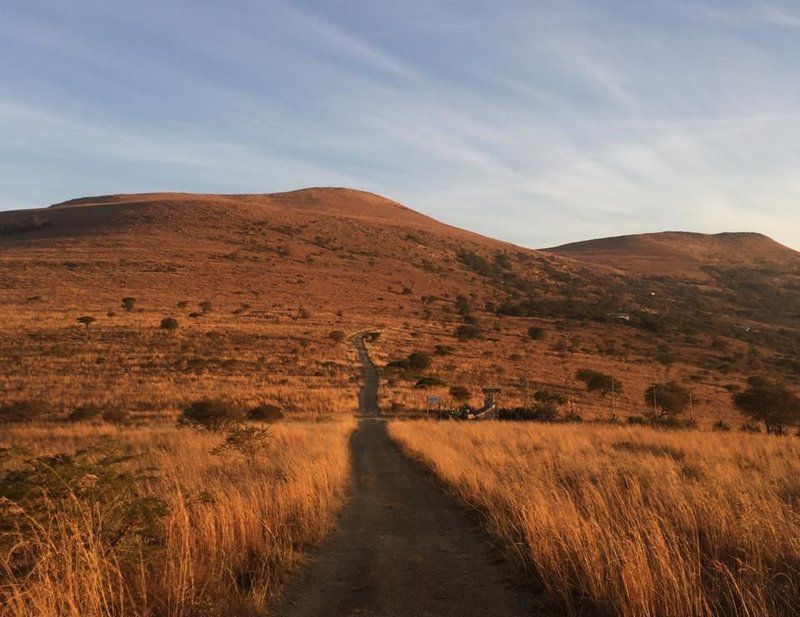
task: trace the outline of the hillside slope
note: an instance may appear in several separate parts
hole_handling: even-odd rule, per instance
[[[43,209],[0,213],[0,314],[3,318],[0,352],[0,403],[35,398],[59,414],[84,401],[162,413],[201,395],[220,395],[251,402],[270,401],[287,409],[320,412],[352,409],[354,358],[337,331],[383,330],[373,352],[383,364],[418,349],[432,355],[433,365],[421,372],[383,371],[382,404],[396,410],[424,409],[427,393],[450,399],[448,386],[464,385],[478,404],[481,385],[501,385],[504,405],[522,404],[535,389],[545,387],[565,393],[574,412],[589,416],[607,414],[609,401],[586,392],[574,378],[577,368],[593,368],[624,377],[625,389],[615,400],[616,412],[635,414],[644,411],[643,391],[653,381],[674,380],[693,385],[697,414],[710,420],[733,414],[729,396],[751,373],[769,371],[795,383],[800,375],[800,271],[797,253],[755,234],[663,234],[592,241],[543,251],[529,250],[440,223],[379,195],[346,189],[320,188],[265,195],[205,195],[162,193],[81,198]],[[179,319],[178,332],[161,331],[158,324],[165,315]],[[134,311],[122,310],[122,297],[136,298]],[[75,322],[84,314],[98,320],[87,328]],[[426,389],[415,384],[428,376]]]
[[[554,254],[569,257],[594,264],[606,265],[628,272],[646,275],[670,275],[687,278],[691,277],[708,278],[708,268],[750,265],[771,265],[788,268],[800,268],[800,253],[778,243],[762,234],[754,233],[722,233],[713,235],[683,232],[663,232],[659,233],[622,236],[584,241],[567,244],[544,250]]]

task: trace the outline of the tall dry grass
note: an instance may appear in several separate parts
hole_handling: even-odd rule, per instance
[[[466,503],[479,509],[489,530],[507,550],[538,575],[547,591],[571,614],[585,612],[636,617],[800,615],[800,440],[753,435],[699,433],[658,433],[647,429],[588,426],[561,426],[490,422],[475,424],[397,421],[390,423],[390,434],[405,452],[423,462]]]
[[[349,474],[348,442],[355,423],[351,420],[286,423],[274,426],[266,449],[252,466],[236,455],[216,456],[209,453],[221,442],[221,436],[167,428],[116,429],[105,427],[14,427],[0,436],[0,445],[26,447],[37,453],[66,452],[85,447],[100,437],[111,436],[127,444],[142,457],[125,465],[152,467],[158,476],[136,487],[144,493],[160,497],[168,503],[168,514],[161,521],[160,541],[156,547],[125,547],[108,542],[101,527],[105,524],[85,502],[53,514],[24,533],[9,530],[0,541],[0,615],[11,617],[163,616],[172,617],[261,614],[288,574],[297,567],[308,547],[319,543],[331,527],[341,504]],[[24,575],[12,569],[19,553],[27,553],[34,562],[26,564]]]

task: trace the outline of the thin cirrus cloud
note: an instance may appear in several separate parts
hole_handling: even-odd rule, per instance
[[[379,192],[449,223],[528,246],[545,246],[592,237],[670,229],[702,231],[754,230],[799,248],[800,81],[794,68],[800,49],[800,11],[787,1],[665,0],[464,1],[268,0],[145,2],[33,0],[2,8],[0,44],[0,208],[35,207],[79,195],[135,191],[267,192],[308,186],[343,185]]]

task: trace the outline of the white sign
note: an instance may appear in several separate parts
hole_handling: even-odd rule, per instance
[[[441,403],[441,398],[438,396],[428,396],[427,399],[427,404],[430,405],[437,405]]]

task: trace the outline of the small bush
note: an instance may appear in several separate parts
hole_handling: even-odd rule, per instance
[[[462,324],[457,326],[454,332],[454,336],[461,341],[475,340],[483,338],[483,332],[480,326],[476,324]]]
[[[122,307],[125,311],[130,312],[134,310],[136,302],[136,299],[133,297],[126,297],[122,299],[121,304]]]
[[[201,317],[202,315],[202,313],[198,312],[192,312],[188,314],[188,317],[191,318],[195,319]]]
[[[451,397],[457,401],[468,401],[471,397],[470,390],[464,386],[452,386],[449,391]]]
[[[552,422],[556,420],[558,416],[558,411],[557,407],[551,404],[541,404],[531,407],[503,408],[499,409],[497,413],[498,419],[502,420],[525,421]]]
[[[328,336],[328,338],[337,343],[342,342],[346,337],[346,333],[340,330],[336,330],[331,332]]]
[[[301,319],[305,320],[310,318],[311,317],[311,313],[306,308],[302,307],[301,307],[298,312],[298,318]]]
[[[0,423],[12,423],[32,421],[40,418],[43,413],[44,405],[42,402],[31,400],[24,400],[6,404],[0,406]]]
[[[433,376],[427,376],[419,379],[416,383],[414,387],[417,388],[424,388],[431,387],[444,386],[445,384],[439,377]]]
[[[534,393],[534,399],[540,403],[556,405],[564,405],[567,401],[567,397],[560,393],[551,390],[547,388],[541,388]]]
[[[757,424],[747,422],[749,423],[743,423],[740,427],[740,431],[743,432],[753,434],[762,432],[760,428]]]
[[[167,330],[175,330],[179,328],[179,324],[178,320],[172,317],[164,317],[160,323],[160,328]]]
[[[268,422],[275,422],[284,418],[284,415],[280,407],[270,404],[261,404],[249,410],[247,418],[253,421]]]
[[[180,309],[184,309],[188,307],[189,303],[188,301],[180,301],[175,305]]]
[[[528,329],[528,336],[533,340],[545,340],[546,332],[542,327],[533,326]]]
[[[94,420],[102,416],[103,410],[95,405],[87,404],[76,408],[70,412],[67,418],[70,422],[78,422]]]
[[[207,301],[201,301],[199,304],[200,310],[201,308],[202,313],[207,313],[211,312],[213,306],[211,301],[205,300]]]
[[[267,449],[270,436],[269,428],[250,426],[233,426],[229,431],[223,443],[214,449],[212,453],[219,455],[231,452],[239,454],[245,458],[249,465],[253,465],[260,454]]]
[[[679,414],[689,405],[691,398],[691,394],[689,390],[673,382],[665,383],[653,384],[645,391],[644,396],[645,403],[653,408],[653,412],[656,417],[669,416],[675,416]]]
[[[125,410],[117,408],[112,408],[104,411],[101,416],[103,421],[116,426],[126,426],[130,424],[131,420],[129,415]]]
[[[202,399],[192,403],[185,408],[178,422],[180,426],[185,426],[213,432],[220,432],[245,419],[245,412],[241,407],[230,402],[220,399]]]
[[[722,432],[728,432],[732,429],[729,424],[721,420],[713,423],[712,430]]]
[[[453,346],[443,345],[440,344],[435,346],[435,350],[434,351],[435,355],[443,356],[450,355],[454,352]]]
[[[416,351],[409,354],[407,361],[409,368],[416,370],[423,370],[431,366],[432,361],[429,355],[423,352]]]

